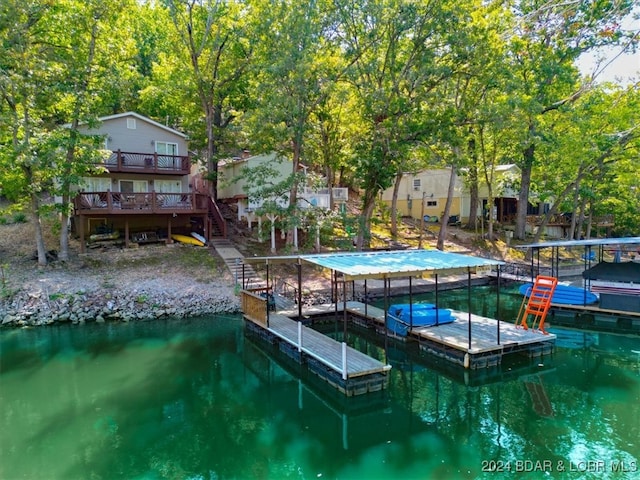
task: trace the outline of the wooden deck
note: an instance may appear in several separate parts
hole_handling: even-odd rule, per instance
[[[471,314],[471,339],[469,343],[469,323],[468,314],[464,312],[453,312],[456,318],[454,322],[434,327],[415,328],[409,334],[418,339],[420,347],[424,350],[465,366],[465,368],[482,368],[500,364],[504,354],[520,352],[525,353],[532,357],[537,357],[553,352],[556,336],[552,334],[544,334],[540,332],[516,327],[514,324]],[[500,330],[500,341],[498,344],[498,321]]]

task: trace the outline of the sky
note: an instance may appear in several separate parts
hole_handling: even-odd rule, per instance
[[[625,85],[632,83],[631,79],[640,80],[640,51],[635,53],[629,53],[615,58],[620,49],[602,49],[598,51],[584,55],[578,60],[578,65],[583,75],[592,75],[598,57],[602,56],[606,59],[603,65],[609,61],[613,60],[597,78],[597,82],[614,82],[621,83]],[[627,31],[633,31],[638,32],[640,29],[640,20],[633,17],[640,14],[640,7],[634,13],[627,16],[620,24],[620,28]]]
[[[634,77],[636,80],[640,80],[640,52],[626,54],[613,59],[617,53],[615,50],[606,50],[598,53],[604,55],[606,59],[604,63],[613,60],[597,78],[597,82],[613,82],[625,84],[631,84]],[[592,75],[594,67],[596,66],[596,60],[597,56],[593,54],[588,54],[581,57],[577,63],[583,75]]]

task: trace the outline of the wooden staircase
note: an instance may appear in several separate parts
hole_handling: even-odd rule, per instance
[[[210,238],[227,238],[227,227],[226,222],[218,206],[211,196],[209,197],[208,206],[208,230],[210,233]]]

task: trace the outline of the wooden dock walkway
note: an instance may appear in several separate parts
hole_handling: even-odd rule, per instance
[[[556,336],[552,334],[545,334],[530,329],[526,330],[511,323],[471,314],[471,342],[469,342],[469,315],[465,312],[454,311],[452,315],[456,318],[454,322],[432,327],[414,328],[409,334],[418,339],[421,349],[428,352],[442,357],[471,369],[488,367],[500,364],[503,356],[506,354],[519,352],[524,353],[533,358],[553,353]],[[498,321],[500,330],[500,340],[498,344]]]
[[[287,316],[281,312],[264,315],[267,311],[266,299],[245,291],[243,308],[246,330],[249,335],[254,335],[277,347],[284,354],[298,363],[306,365],[310,371],[346,395],[350,396],[379,391],[388,386],[388,372],[392,367],[351,347],[344,342],[340,342],[305,325],[305,321],[297,321],[290,317],[297,318],[298,312],[289,311]]]
[[[361,352],[333,339],[282,314],[272,314],[269,318],[269,327],[266,329],[300,351],[322,363],[342,375],[344,379],[353,378],[374,373],[380,373],[388,371],[391,367]]]

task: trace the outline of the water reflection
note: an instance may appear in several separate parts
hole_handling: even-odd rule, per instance
[[[239,317],[220,317],[148,323],[95,325],[0,331],[0,387],[1,419],[0,478],[393,478],[500,478],[514,475],[487,471],[499,461],[515,470],[517,461],[549,461],[553,464],[552,478],[636,478],[637,472],[613,472],[612,461],[624,461],[630,469],[640,456],[640,359],[632,350],[640,351],[639,338],[565,331],[556,353],[541,363],[518,358],[505,361],[501,367],[472,373],[400,345],[390,345],[386,353],[379,339],[350,331],[349,342],[374,355],[387,355],[393,365],[387,391],[348,399],[266,344],[246,336]],[[555,467],[588,460],[607,461],[607,471],[561,474]],[[540,472],[527,472],[523,462],[521,472],[540,479]]]

